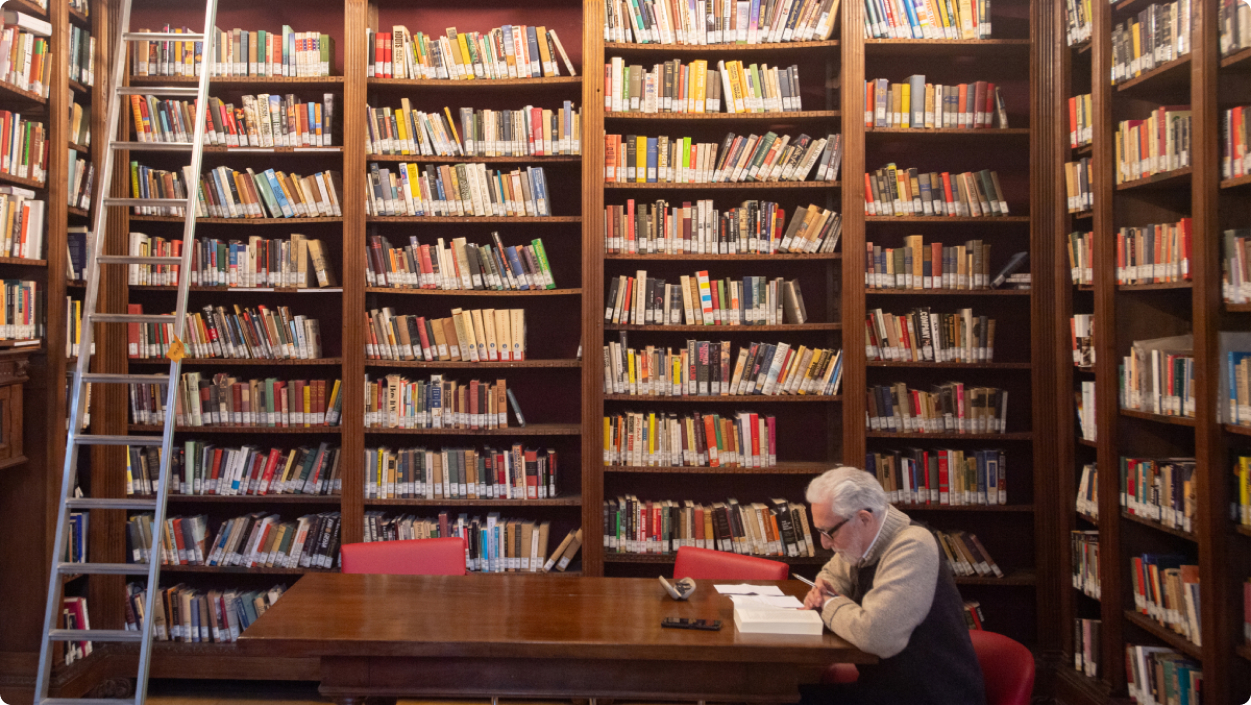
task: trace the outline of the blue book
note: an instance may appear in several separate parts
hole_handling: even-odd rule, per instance
[[[520,289],[527,290],[530,288],[523,276],[525,271],[522,266],[521,259],[517,250],[516,245],[505,249],[509,269],[518,283]]]
[[[539,50],[536,27],[529,24],[526,28],[526,37],[528,45],[528,51],[530,58],[528,70],[531,77],[542,77],[541,62],[541,55]]]
[[[267,179],[276,200],[281,208],[282,216],[286,218],[290,218],[294,216],[294,210],[286,198],[274,170],[271,168],[264,171],[263,174]]]
[[[647,137],[647,151],[646,158],[647,168],[646,181],[654,184],[657,180],[657,169],[658,161],[657,138],[651,137]]]
[[[920,39],[924,38],[918,22],[914,7],[911,0],[904,0],[903,3],[907,17],[912,38]]]

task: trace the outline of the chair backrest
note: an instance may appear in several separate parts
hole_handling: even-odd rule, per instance
[[[1035,677],[1035,663],[1032,653],[1023,645],[1004,635],[980,630],[970,630],[969,634],[982,671],[988,705],[1029,705]]]
[[[688,577],[698,580],[786,580],[788,576],[788,564],[776,561],[713,550],[691,547],[680,547],[677,554],[674,572],[674,580]]]
[[[342,545],[342,573],[390,574],[395,575],[466,575],[466,551],[464,539],[459,537],[446,538],[358,543]]]

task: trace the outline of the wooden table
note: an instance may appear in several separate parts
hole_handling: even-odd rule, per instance
[[[795,702],[799,683],[815,682],[824,668],[832,662],[871,663],[877,660],[827,631],[821,636],[741,635],[734,625],[731,600],[714,592],[712,581],[703,581],[688,602],[673,602],[655,579],[564,577],[534,575],[398,576],[313,573],[303,578],[240,637],[245,651],[272,656],[321,657],[321,693],[344,705],[358,705],[365,696],[418,697],[487,697],[676,699],[686,701]],[[721,631],[661,629],[661,619],[671,617],[721,619]],[[787,593],[802,597],[807,587],[797,581],[775,582]]]

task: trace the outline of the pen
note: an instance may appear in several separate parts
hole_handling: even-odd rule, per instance
[[[796,574],[796,575],[791,576],[810,586],[815,588],[816,587],[815,583],[807,579],[802,576]]]

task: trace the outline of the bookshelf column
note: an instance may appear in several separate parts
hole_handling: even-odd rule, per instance
[[[342,271],[343,294],[342,373],[344,398],[341,436],[344,470],[341,510],[343,514],[343,540],[346,544],[363,541],[363,492],[365,473],[363,462],[366,444],[364,433],[364,396],[366,327],[358,324],[366,310],[366,213],[367,183],[358,176],[367,173],[365,147],[368,132],[365,120],[352,118],[365,114],[367,84],[366,71],[366,27],[376,30],[377,10],[366,0],[346,0],[345,33],[343,40],[344,96],[343,230]]]
[[[583,68],[582,99],[581,242],[582,262],[581,411],[583,571],[587,576],[602,576],[604,572],[604,535],[601,499],[604,485],[603,448],[603,375],[599,341],[603,340],[603,322],[605,269],[603,235],[605,226],[603,181],[604,177],[604,72],[595,69],[604,63],[604,34],[596,29],[604,26],[604,3],[599,0],[584,0],[582,43]]]

